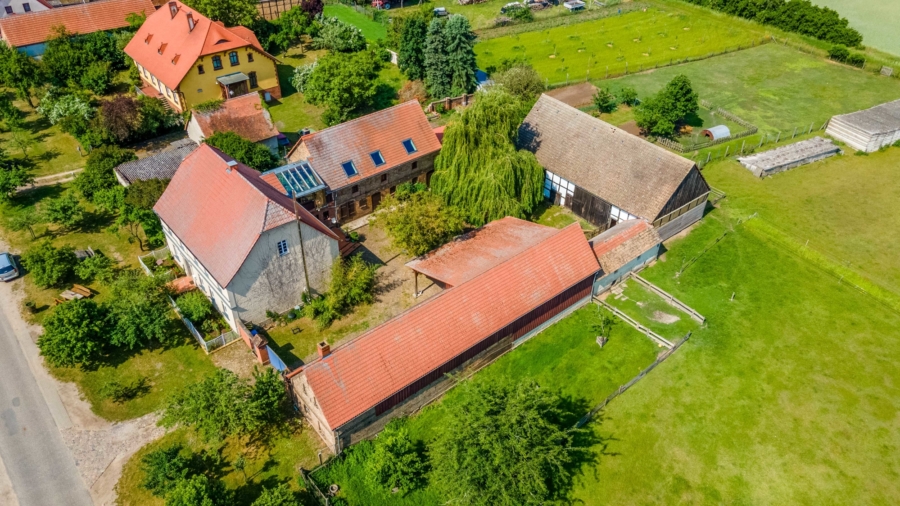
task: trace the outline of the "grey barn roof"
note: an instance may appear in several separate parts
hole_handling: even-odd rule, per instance
[[[900,130],[900,100],[891,101],[871,108],[842,115],[833,116],[833,120],[838,119],[851,126],[859,129],[867,133],[874,134],[888,133]]]
[[[166,150],[144,158],[124,163],[114,169],[120,181],[127,187],[137,181],[155,179],[172,179],[183,159],[197,148],[197,144],[189,139],[184,139],[173,143]]]
[[[533,152],[544,168],[631,214],[652,220],[656,218],[694,166],[693,162],[567,105],[547,95],[542,95],[526,117],[519,129],[519,146]]]
[[[796,167],[840,152],[840,148],[834,144],[831,140],[816,136],[815,137],[756,154],[737,158],[741,164],[758,176],[787,167]]]

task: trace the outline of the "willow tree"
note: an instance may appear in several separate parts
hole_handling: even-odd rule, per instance
[[[433,191],[442,196],[447,203],[463,210],[469,223],[476,226],[507,216],[524,217],[531,213],[542,200],[543,169],[531,152],[516,149],[517,130],[525,114],[525,107],[518,99],[498,89],[477,94],[474,104],[465,109],[457,120],[449,125],[445,132],[441,154],[436,158],[432,187]]]

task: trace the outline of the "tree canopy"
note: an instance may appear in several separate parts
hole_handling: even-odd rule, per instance
[[[72,274],[77,259],[71,246],[54,247],[48,240],[34,245],[24,252],[21,258],[23,264],[33,277],[35,284],[43,288],[58,286]]]
[[[389,236],[394,247],[412,256],[419,256],[442,245],[463,231],[466,225],[463,212],[454,206],[446,205],[440,196],[429,191],[421,191],[402,196],[399,186],[397,193],[384,199],[370,222],[373,226],[383,228]]]
[[[90,363],[97,359],[103,349],[107,315],[103,308],[90,299],[77,299],[58,306],[43,322],[44,330],[37,343],[42,355],[52,366],[72,366],[77,364]]]
[[[428,26],[423,52],[425,72],[424,77],[430,93],[434,97],[439,98],[473,92],[477,85],[475,73],[477,67],[474,50],[475,35],[466,17],[459,15],[452,15],[448,19],[434,18]]]
[[[425,473],[427,469],[427,461],[421,444],[417,444],[411,437],[405,419],[399,418],[389,422],[383,431],[374,439],[374,451],[366,461],[366,475],[373,483],[387,491],[397,488],[401,494],[405,494],[422,486],[425,481]]]
[[[443,197],[446,203],[462,209],[469,223],[476,226],[507,216],[524,217],[531,213],[542,200],[543,169],[531,152],[516,149],[518,127],[526,112],[524,103],[498,88],[479,94],[474,104],[463,110],[458,119],[449,125],[445,132],[441,154],[435,159],[435,170],[432,180],[432,191]]]
[[[320,297],[312,299],[308,294],[304,292],[304,309],[306,316],[316,320],[320,328],[325,328],[358,305],[369,304],[374,300],[375,272],[377,266],[365,262],[360,255],[355,255],[347,259],[336,259],[332,265],[330,285],[328,291]]]
[[[129,271],[117,277],[111,288],[111,299],[105,304],[111,316],[111,326],[109,332],[109,341],[114,346],[131,350],[149,345],[154,342],[166,344],[180,338],[177,333],[171,331],[169,324],[173,323],[171,309],[167,299],[166,279],[158,276],[146,276],[138,271]]]
[[[272,169],[279,166],[279,158],[273,154],[266,146],[250,141],[231,131],[225,132],[217,132],[205,139],[205,143],[211,146],[219,149],[227,155],[244,164],[261,172]]]
[[[692,88],[689,78],[684,75],[679,75],[674,78],[656,95],[645,100],[635,109],[635,117],[637,125],[646,133],[654,136],[669,137],[674,135],[677,124],[690,115],[695,114],[699,107],[698,102],[698,95]]]
[[[533,68],[530,64],[525,63],[512,66],[493,75],[492,78],[495,84],[502,87],[505,91],[523,100],[529,100],[533,99],[545,90],[545,84],[544,80]]]
[[[404,18],[399,43],[398,66],[410,80],[423,80],[425,76],[425,63],[424,50],[428,27],[424,14],[418,13]]]
[[[197,10],[205,16],[215,21],[220,21],[229,27],[241,25],[250,26],[258,17],[258,13],[256,8],[257,2],[254,0],[185,0],[185,4]]]
[[[88,156],[84,170],[75,179],[74,186],[86,199],[91,200],[96,192],[113,187],[118,184],[113,169],[120,164],[137,159],[133,151],[115,146],[103,146],[93,150]]]
[[[334,17],[323,17],[321,21],[317,36],[313,40],[313,46],[317,49],[326,49],[330,51],[349,53],[358,52],[366,49],[366,40],[360,29],[354,26],[344,22]]]
[[[358,114],[360,110],[371,105],[376,95],[377,87],[376,80],[383,63],[370,51],[362,51],[353,54],[331,53],[320,59],[306,81],[305,97],[310,103],[327,107],[322,117],[326,124],[333,125],[347,120]]]

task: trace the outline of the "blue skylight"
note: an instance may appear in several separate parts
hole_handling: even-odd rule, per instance
[[[402,141],[402,143],[408,155],[416,152],[418,150],[417,149],[415,145],[412,140],[413,139],[409,139]]]
[[[358,172],[352,160],[342,163],[341,165],[347,177],[351,177],[356,176]]]

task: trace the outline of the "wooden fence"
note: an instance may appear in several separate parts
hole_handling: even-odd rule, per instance
[[[465,94],[458,97],[447,97],[441,100],[435,101],[427,105],[425,109],[427,113],[432,113],[437,112],[438,107],[442,107],[444,111],[454,110],[454,108],[463,107],[471,104],[475,99],[475,94]]]
[[[301,0],[259,0],[256,6],[257,10],[261,17],[269,21],[275,20],[280,17],[282,13],[292,8],[300,5]]]
[[[674,347],[673,343],[664,338],[638,322],[623,312],[601,300],[595,298],[596,302],[636,329],[661,345],[670,349]]]
[[[720,107],[716,107],[712,103],[701,99],[699,105],[708,110],[714,115],[720,116],[745,128],[743,131],[733,134],[727,137],[686,145],[661,137],[657,138],[655,142],[660,145],[674,151],[681,153],[702,149],[750,136],[757,133],[758,129],[755,125]]]
[[[667,292],[665,291],[641,277],[636,273],[631,273],[629,276],[649,290],[666,300],[666,302],[691,316],[695,320],[701,323],[705,323],[705,317]]]

